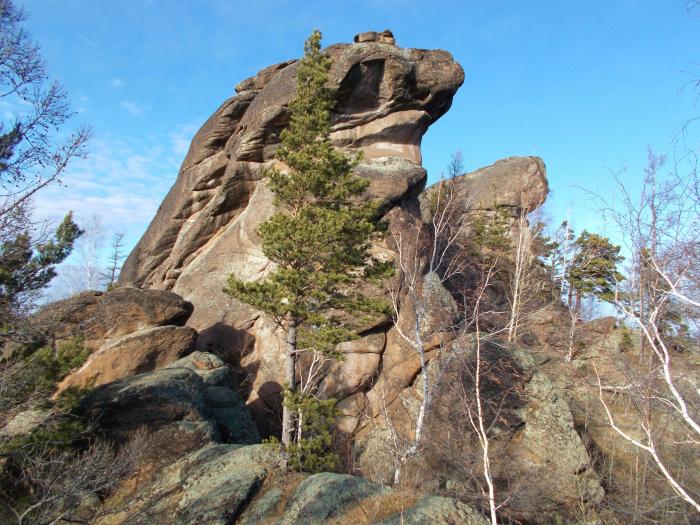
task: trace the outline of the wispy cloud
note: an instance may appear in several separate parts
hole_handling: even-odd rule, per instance
[[[82,41],[91,47],[96,48],[98,48],[98,45],[93,41],[83,34],[81,33],[76,33],[76,36]]]
[[[193,136],[199,127],[193,124],[187,124],[182,126],[176,131],[170,133],[170,138],[173,154],[182,159],[186,155]]]
[[[121,138],[99,137],[90,142],[90,158],[75,162],[63,180],[63,185],[49,187],[37,195],[34,205],[37,219],[59,220],[69,209],[74,211],[78,222],[94,215],[100,216],[107,232],[126,232],[126,249],[130,250],[155,214],[162,200],[177,177],[177,167],[183,158],[175,154],[172,145],[161,137],[147,143]]]
[[[122,79],[118,78],[114,78],[109,81],[109,86],[114,89],[118,89],[123,87],[126,85],[124,81]]]
[[[145,111],[144,107],[134,102],[130,101],[123,101],[119,104],[122,108],[132,115],[136,116],[141,115]]]
[[[84,95],[78,98],[79,105],[76,108],[76,112],[79,113],[84,113],[88,111],[87,106],[90,101],[90,98]]]

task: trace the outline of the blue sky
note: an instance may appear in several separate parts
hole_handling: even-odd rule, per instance
[[[619,0],[477,1],[433,2],[406,0],[318,1],[52,0],[16,0],[31,16],[25,26],[41,47],[52,75],[66,85],[81,122],[91,123],[96,131],[89,160],[75,164],[61,186],[45,192],[37,201],[38,214],[57,216],[72,208],[81,216],[98,213],[108,231],[125,230],[129,250],[140,237],[175,178],[192,135],[221,102],[231,95],[235,84],[270,64],[300,55],[304,38],[316,27],[324,33],[324,43],[348,42],[360,31],[392,29],[400,46],[448,49],[462,65],[467,77],[449,112],[427,132],[423,144],[424,163],[432,181],[437,179],[454,151],[461,148],[469,171],[511,155],[540,155],[546,162],[552,192],[547,212],[559,221],[569,208],[577,227],[595,226],[599,218],[576,187],[605,187],[611,171],[626,166],[631,186],[640,178],[648,144],[661,152],[670,151],[670,142],[689,118],[700,113],[699,96],[686,83],[700,77],[700,12],[688,13],[684,0]],[[700,134],[691,128],[690,142],[697,147]]]

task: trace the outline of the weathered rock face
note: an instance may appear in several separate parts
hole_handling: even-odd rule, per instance
[[[197,301],[211,291],[218,297],[221,285],[218,277],[236,271],[252,278],[259,275],[267,266],[252,231],[272,211],[269,196],[260,180],[264,170],[272,164],[279,134],[288,121],[287,105],[294,93],[296,62],[285,62],[266,69],[237,86],[238,94],[225,102],[197,133],[177,180],[145,235],[124,265],[120,279],[122,284],[173,290]],[[327,51],[332,58],[331,84],[337,88],[337,104],[333,115],[332,138],[335,146],[362,151],[366,162],[362,168],[376,182],[369,194],[397,201],[407,192],[419,189],[426,176],[421,166],[420,141],[428,126],[446,112],[457,89],[464,80],[463,71],[447,52],[399,48],[380,41],[330,46]],[[215,269],[218,276],[215,286],[200,278]],[[212,299],[221,312],[227,306],[223,300]],[[399,185],[386,184],[392,177]]]
[[[151,327],[172,325],[181,326],[185,324],[192,313],[193,305],[175,294],[157,290],[138,290],[131,288],[117,288],[109,292],[88,291],[77,294],[67,299],[50,304],[39,311],[32,320],[35,327],[50,339],[57,340],[80,336],[84,338],[89,348],[96,349],[108,339],[115,339]]]
[[[168,325],[147,328],[104,342],[88,359],[82,367],[65,378],[58,386],[59,393],[71,387],[81,389],[102,385],[132,375],[162,368],[193,350],[198,333],[193,328]]]
[[[57,395],[70,388],[83,389],[102,385],[131,375],[160,369],[194,350],[197,334],[193,328],[184,326],[192,312],[194,306],[174,293],[157,290],[142,290],[130,288],[118,288],[108,292],[87,291],[46,306],[34,316],[31,322],[49,344],[55,344],[71,338],[79,338],[91,353],[81,368],[71,373],[58,386]]]
[[[147,373],[134,375],[97,387],[86,395],[81,402],[80,413],[96,423],[101,433],[119,442],[125,442],[138,431],[146,432],[150,440],[149,453],[151,461],[161,464],[166,464],[178,458],[184,453],[196,450],[209,443],[254,443],[260,441],[257,431],[241,400],[231,388],[231,379],[228,367],[214,355],[196,352],[171,364],[165,368]]]
[[[539,157],[511,157],[497,161],[493,164],[462,176],[455,186],[455,198],[471,211],[484,210],[491,210],[502,207],[512,208],[517,211],[522,209],[529,213],[544,203],[548,193],[548,186],[544,162]],[[430,194],[429,188],[421,200],[422,205]]]
[[[122,285],[175,291],[196,306],[188,324],[199,331],[198,349],[215,352],[241,372],[243,382],[250,391],[248,403],[264,435],[276,431],[285,350],[276,326],[258,312],[226,296],[221,290],[229,273],[248,280],[262,279],[270,267],[254,230],[273,212],[272,197],[262,178],[264,170],[273,165],[279,134],[288,121],[287,105],[294,93],[296,65],[293,61],[272,66],[237,85],[237,95],[225,102],[197,133],[176,182],[147,231],[124,265],[120,279]],[[396,48],[390,32],[360,34],[353,45],[333,45],[326,50],[333,60],[331,83],[337,90],[331,136],[336,147],[364,153],[357,172],[370,180],[368,197],[381,199],[392,230],[420,224],[426,172],[421,165],[420,141],[427,128],[447,110],[465,75],[460,67],[447,52]],[[346,359],[330,367],[320,386],[320,394],[339,398],[344,409],[346,428],[356,428],[360,418],[357,409],[367,405],[365,395],[383,375],[392,398],[415,379],[419,364],[417,358],[390,326],[368,327],[366,335],[341,350]],[[490,209],[495,205],[531,211],[543,201],[547,192],[544,163],[535,157],[507,159],[454,181],[462,211]],[[388,245],[384,247],[387,257],[395,256]]]
[[[218,441],[220,437],[218,428],[209,417],[206,402],[206,390],[203,383],[194,371],[183,368],[161,370],[134,376],[104,385],[89,393],[82,401],[81,413],[88,418],[98,421],[100,430],[118,442],[124,442],[139,430],[146,430],[153,444],[153,454],[161,461],[167,461],[183,453],[199,448],[205,444]]]

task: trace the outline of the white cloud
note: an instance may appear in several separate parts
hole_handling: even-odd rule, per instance
[[[172,150],[175,155],[181,159],[183,159],[187,153],[191,142],[194,135],[199,128],[193,124],[187,124],[182,126],[176,131],[170,133],[170,139],[172,146]]]
[[[114,78],[109,81],[110,88],[117,89],[125,86],[125,85],[124,81],[119,78]]]
[[[145,108],[135,102],[129,101],[123,101],[119,104],[122,108],[132,115],[137,116],[143,114]]]
[[[63,184],[51,186],[38,193],[34,202],[36,219],[59,220],[68,210],[73,210],[78,220],[95,215],[100,216],[107,232],[126,232],[128,245],[124,247],[129,250],[144,231],[170,187],[176,180],[178,166],[182,159],[174,154],[166,136],[161,136],[145,143],[124,138],[97,137],[89,145],[90,157],[73,163],[63,179]]]
[[[125,255],[131,251],[155,215],[162,201],[177,177],[178,169],[190,140],[198,127],[192,124],[175,125],[175,132],[140,137],[102,135],[94,138],[89,144],[90,157],[84,160],[78,159],[71,166],[59,185],[49,186],[37,194],[34,200],[35,218],[57,224],[69,210],[73,211],[77,223],[82,226],[89,224],[93,216],[98,216],[103,227],[106,241],[100,255],[101,264],[108,258],[109,242],[115,232],[125,233],[123,251]],[[75,252],[59,268],[59,277],[47,293],[47,299],[56,300],[61,294],[61,286],[65,284],[65,277],[69,277],[71,265],[77,264]]]

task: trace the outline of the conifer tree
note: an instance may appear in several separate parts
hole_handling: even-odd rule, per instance
[[[57,274],[56,266],[66,259],[71,252],[76,240],[83,232],[73,220],[72,212],[69,212],[57,228],[52,237],[38,241],[32,238],[31,232],[25,231],[0,243],[0,323],[8,330],[14,318],[18,317],[22,310],[32,306],[32,301],[37,293],[44,289]],[[0,330],[0,335],[6,336],[5,330]]]
[[[289,169],[268,171],[268,185],[273,194],[278,211],[257,228],[264,253],[277,267],[264,281],[246,283],[232,275],[225,290],[229,295],[266,313],[285,331],[287,347],[285,377],[287,397],[297,391],[296,366],[299,352],[310,351],[336,357],[335,345],[354,336],[353,323],[386,312],[386,306],[382,301],[364,296],[358,291],[361,279],[379,278],[388,272],[388,265],[375,260],[369,254],[370,241],[382,234],[377,204],[362,198],[369,182],[352,172],[357,160],[334,148],[329,137],[334,94],[328,86],[331,59],[321,51],[321,33],[315,30],[305,43],[305,54],[298,67],[296,93],[289,105],[290,123],[283,133],[275,157]],[[298,404],[285,402],[283,407],[282,442],[287,447],[300,437],[302,428],[293,429],[299,419],[292,413]]]
[[[620,247],[612,244],[608,238],[584,230],[575,242],[576,251],[568,275],[568,279],[570,286],[569,303],[571,307],[572,296],[575,291],[575,309],[579,311],[582,296],[591,295],[604,301],[613,301],[616,286],[618,282],[624,279],[623,275],[617,270],[617,266],[625,258],[619,255]]]

